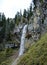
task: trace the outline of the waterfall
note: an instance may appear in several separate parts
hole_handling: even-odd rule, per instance
[[[27,30],[27,25],[25,25],[22,31],[21,41],[19,53],[19,56],[23,55],[24,51],[24,48],[25,38]]]

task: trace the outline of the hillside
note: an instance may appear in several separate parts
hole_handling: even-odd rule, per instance
[[[17,65],[47,65],[47,34],[45,34],[38,42],[31,46],[27,53],[24,54],[19,61]]]

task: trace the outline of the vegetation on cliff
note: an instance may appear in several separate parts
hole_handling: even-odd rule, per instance
[[[19,61],[17,65],[47,65],[47,34],[46,34],[43,36],[42,37],[38,42],[31,46],[27,53],[24,54]]]

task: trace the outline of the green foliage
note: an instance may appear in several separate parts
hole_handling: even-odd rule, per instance
[[[6,51],[6,57],[8,57],[12,55],[13,49],[11,48],[7,48]]]
[[[27,17],[27,13],[26,9],[24,9],[23,16],[25,19]]]
[[[30,18],[33,14],[32,9],[32,5],[30,5],[30,8],[28,10],[24,9],[23,15],[24,19],[25,17],[28,21]]]
[[[9,19],[8,17],[6,24],[6,31],[5,35],[6,41],[7,41],[11,40],[12,34],[11,36],[11,31],[13,31],[15,27],[15,24],[13,19]]]
[[[17,65],[47,65],[47,34],[45,34],[39,41],[31,46],[27,53],[24,54],[19,61]]]
[[[3,12],[2,16],[2,20],[0,22],[0,29],[1,27],[0,34],[0,42],[2,42],[4,37],[5,37],[5,33],[6,23],[6,18]]]
[[[15,24],[12,20],[10,23],[10,29],[12,32],[15,26]]]
[[[35,7],[36,9],[36,0],[33,0]]]
[[[29,20],[33,14],[31,6],[29,7],[31,8],[27,10],[27,20]]]
[[[14,52],[18,50],[15,49],[15,50],[11,48],[8,48],[3,51],[0,51],[0,65],[9,65],[9,62],[10,64],[12,59],[8,58],[14,54],[12,53],[16,53]]]
[[[3,51],[1,52],[0,53],[0,64],[4,59],[5,61],[5,52]]]
[[[16,24],[18,25],[21,21],[22,14],[21,11],[20,12],[16,12],[18,13],[16,14],[14,19]]]
[[[11,61],[12,63],[12,59],[10,60],[11,59],[6,59],[8,60],[2,62],[0,65],[10,65]]]

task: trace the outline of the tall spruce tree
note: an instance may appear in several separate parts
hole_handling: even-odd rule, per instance
[[[2,42],[5,36],[5,32],[6,24],[6,18],[4,14],[4,12],[1,16],[0,25],[0,42]]]

